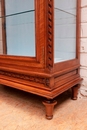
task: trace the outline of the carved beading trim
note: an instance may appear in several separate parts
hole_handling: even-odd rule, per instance
[[[30,75],[20,74],[12,72],[11,72],[0,70],[0,75],[2,75],[6,76],[20,79],[25,80],[30,82],[34,82],[38,83],[43,84],[46,86],[49,86],[50,82],[49,84],[49,79],[48,78],[38,77],[32,76]]]
[[[48,13],[47,19],[48,27],[48,31],[47,44],[47,66],[48,68],[53,67],[53,0],[48,0],[48,8],[47,12],[48,10],[47,15]]]

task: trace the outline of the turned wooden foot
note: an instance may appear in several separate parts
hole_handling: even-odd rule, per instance
[[[57,103],[57,101],[53,100],[55,101],[47,100],[49,101],[44,101],[43,104],[45,105],[46,111],[46,117],[49,121],[50,120],[53,118],[53,111],[54,107]]]
[[[78,84],[73,87],[72,88],[72,98],[73,100],[77,100],[78,90],[80,87],[80,85]]]

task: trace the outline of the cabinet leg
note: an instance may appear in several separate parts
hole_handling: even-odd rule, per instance
[[[72,98],[73,100],[77,100],[78,90],[80,88],[80,84],[78,84],[73,87],[72,88]]]
[[[45,104],[46,112],[46,117],[49,121],[50,120],[53,118],[53,111],[54,107],[57,103],[57,101],[56,100],[52,101],[53,100],[46,100],[48,101],[43,101],[44,106]]]

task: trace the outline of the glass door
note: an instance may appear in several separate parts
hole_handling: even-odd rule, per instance
[[[2,21],[4,21],[4,30],[6,39],[4,40],[3,41],[4,47],[5,49],[4,54],[10,55],[23,56],[28,56],[35,57],[36,53],[35,46],[35,8],[34,4],[35,6],[34,0],[4,0],[3,4],[2,4],[4,8],[5,6],[4,12],[5,10],[4,16],[1,16]]]
[[[54,54],[55,58],[54,56],[54,61],[55,63],[69,60],[77,58],[76,57],[76,14],[77,0],[54,0],[54,9],[55,7],[54,12]]]

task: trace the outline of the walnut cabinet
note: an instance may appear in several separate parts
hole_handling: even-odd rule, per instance
[[[44,97],[47,101],[42,101],[46,108],[46,119],[52,119],[53,115],[53,109],[57,102],[53,99],[68,89],[72,88],[72,98],[77,100],[77,92],[81,79],[79,74],[80,60],[79,54],[80,34],[80,4],[81,4],[80,0],[24,0],[1,0],[1,14],[0,18],[1,24],[1,36],[0,49],[1,47],[0,56],[0,84],[1,84],[22,90]]]

